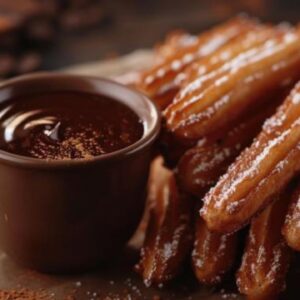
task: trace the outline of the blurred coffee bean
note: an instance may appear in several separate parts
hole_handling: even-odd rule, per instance
[[[89,28],[98,24],[105,20],[106,16],[106,14],[103,9],[102,5],[98,4],[94,4],[80,9],[70,9],[65,11],[62,15],[60,22],[62,28],[67,31],[72,31],[82,29]]]
[[[12,75],[14,72],[16,64],[16,59],[12,54],[4,53],[0,53],[0,77],[5,77],[8,75]]]
[[[50,43],[54,42],[60,31],[71,31],[85,29],[99,24],[105,19],[106,15],[102,0],[0,0],[0,77],[5,77],[30,72],[39,69],[42,59],[44,49],[48,47]]]
[[[43,18],[39,17],[41,18],[35,18],[27,22],[24,29],[25,39],[29,39],[27,40],[37,43],[37,46],[43,46],[43,43],[48,43],[54,39],[56,35],[56,30],[55,25],[54,25],[52,20],[48,18]]]
[[[17,61],[14,72],[17,74],[22,74],[35,71],[40,67],[42,60],[41,55],[38,53],[33,52],[29,52],[20,56]]]

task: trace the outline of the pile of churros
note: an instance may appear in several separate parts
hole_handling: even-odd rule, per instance
[[[220,283],[227,273],[237,268],[236,283],[240,292],[252,299],[275,298],[283,290],[293,251],[300,251],[300,177],[297,178],[300,168],[300,82],[300,32],[300,28],[284,24],[264,24],[242,15],[196,36],[178,30],[166,38],[166,42],[155,48],[156,58],[155,65],[142,73],[135,87],[151,98],[161,108],[163,116],[163,129],[160,142],[160,149],[164,162],[159,159],[153,161],[148,200],[149,219],[140,261],[136,268],[147,285],[166,283],[178,275],[189,256],[195,276],[202,284],[213,285]],[[243,256],[239,255],[242,246]]]

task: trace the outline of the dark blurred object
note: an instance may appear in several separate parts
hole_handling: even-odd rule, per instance
[[[61,12],[60,22],[61,28],[62,28],[68,31],[82,29],[91,27],[96,25],[103,21],[106,17],[106,13],[103,5],[103,1],[91,0],[73,0],[61,1],[57,0],[57,2],[64,3],[61,7],[62,8]]]
[[[53,42],[60,31],[70,31],[84,29],[98,24],[104,19],[106,15],[103,8],[103,2],[98,0],[4,0],[0,0],[0,77],[6,77],[29,72],[36,70],[41,66],[43,50]]]
[[[0,0],[0,77],[3,77],[16,74],[23,70],[35,70],[40,64],[40,56],[35,48],[39,45],[49,43],[54,37],[54,31],[52,15],[40,4],[30,0],[15,0],[11,1],[7,0]],[[29,67],[24,68],[24,63],[28,54],[32,57],[32,52],[34,52],[34,62],[31,58],[31,64],[26,63]]]
[[[62,68],[69,65],[87,62],[106,58],[108,53],[124,54],[140,48],[151,48],[165,37],[167,33],[176,29],[183,29],[192,33],[198,33],[239,13],[244,12],[257,17],[265,21],[290,21],[295,23],[299,21],[299,0],[216,0],[212,1],[198,0],[77,0],[0,0],[0,77],[18,74],[22,70],[33,68],[53,69]],[[19,57],[28,52],[36,58],[35,62],[31,57],[29,66],[19,68]],[[107,20],[114,20],[108,23]]]
[[[113,16],[109,22],[105,22],[105,26],[96,26],[91,30],[69,34],[61,35],[55,46],[49,49],[43,65],[44,69],[55,69],[76,64],[105,59],[108,53],[117,53],[120,55],[128,53],[140,48],[151,48],[158,43],[163,40],[166,35],[176,29],[182,29],[196,34],[235,15],[244,12],[268,22],[269,21],[276,22],[289,21],[295,23],[299,21],[299,0],[215,0],[211,1],[201,0],[102,0],[97,3],[105,3],[105,7],[109,12],[109,16]]]
[[[105,19],[106,15],[104,5],[104,1],[100,0],[35,0],[42,4],[51,11],[55,14],[55,18],[59,27],[64,30],[68,31],[82,29],[97,25]]]

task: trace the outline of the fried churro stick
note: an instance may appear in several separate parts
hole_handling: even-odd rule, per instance
[[[199,59],[189,66],[185,71],[182,76],[182,86],[188,86],[186,91],[187,95],[193,92],[193,88],[191,88],[191,83],[195,88],[197,85],[197,81],[199,77],[209,73],[221,67],[226,63],[249,50],[264,44],[267,40],[272,38],[277,35],[281,35],[291,29],[286,26],[278,26],[274,27],[266,25],[260,25],[248,32],[246,32],[233,39],[231,42],[226,44],[219,49],[207,56],[203,58]]]
[[[252,115],[238,126],[231,131],[221,144],[217,143],[205,146],[199,146],[187,152],[181,160],[178,167],[178,179],[181,183],[180,185],[186,191],[194,194],[201,198],[211,185],[215,183],[221,174],[225,172],[228,167],[230,162],[238,155],[240,151],[250,143],[259,131],[263,122],[275,109],[277,101],[259,113]],[[238,235],[235,233],[230,235],[209,231],[205,223],[202,218],[198,218],[196,223],[194,247],[192,255],[192,263],[195,275],[201,283],[212,285],[220,282],[225,274],[232,268],[236,259],[238,243]],[[283,100],[283,96],[278,98]]]
[[[179,49],[190,47],[194,45],[198,42],[198,37],[187,32],[182,30],[176,30],[174,31],[173,31],[167,35],[165,40],[163,43],[159,44],[154,48],[155,52],[156,60],[160,63],[161,63],[166,59],[172,56],[174,56]]]
[[[298,182],[298,185],[294,192],[292,196],[292,200],[287,214],[286,216],[285,223],[283,227],[282,232],[285,238],[288,245],[292,248],[298,251],[300,251],[300,201],[300,182]]]
[[[229,168],[227,172],[209,192],[204,198],[204,204],[201,213],[207,224],[210,229],[226,233],[237,230],[247,223],[252,217],[265,207],[271,201],[273,196],[279,192],[295,175],[300,169],[300,83],[298,83],[284,102],[279,108],[276,114],[266,121],[262,131],[249,148],[245,150]]]
[[[284,289],[286,275],[289,267],[291,252],[286,243],[281,233],[281,228],[284,222],[285,216],[290,199],[289,190],[272,199],[276,202],[269,206],[258,216],[252,220],[248,238],[242,261],[241,266],[237,274],[237,284],[241,293],[247,295],[249,299],[275,299],[277,295]]]
[[[179,139],[186,140],[200,138],[216,131],[220,130],[229,123],[237,119],[250,108],[258,104],[261,104],[267,95],[288,81],[294,81],[300,78],[300,31],[291,30],[267,41],[263,45],[245,52],[232,60],[216,71],[200,77],[198,81],[180,92],[172,104],[165,110],[166,128]],[[192,93],[189,93],[189,89],[192,89]]]
[[[146,285],[149,286],[152,284],[162,284],[170,280],[176,276],[181,269],[184,261],[191,249],[193,232],[192,228],[193,210],[193,201],[181,193],[177,188],[173,173],[162,166],[156,169],[157,174],[152,174],[156,179],[152,182],[149,192],[150,214],[144,244],[141,251],[141,259],[136,269],[142,276]]]
[[[237,37],[230,43],[225,44],[223,47],[204,58],[197,61],[182,75],[185,75],[186,81],[198,78],[218,68],[230,59],[238,55],[242,54],[242,52],[265,42],[265,40],[277,34],[284,34],[282,33],[288,29],[285,27],[281,27],[275,28],[263,26],[261,25],[249,32],[244,33]],[[175,167],[182,155],[189,149],[196,145],[199,139],[198,138],[185,140],[178,139],[170,132],[164,131],[161,140],[161,150],[168,166]],[[223,139],[225,130],[231,130],[237,123],[236,121],[234,125],[228,124],[227,128],[223,128],[222,133],[218,134],[214,133],[213,135]],[[188,87],[187,91],[191,91],[192,89]],[[203,140],[207,140],[206,136]]]
[[[204,192],[207,192],[210,187],[215,185],[220,176],[225,173],[228,167],[240,153],[244,148],[251,144],[255,136],[259,133],[266,118],[273,114],[278,103],[283,102],[278,100],[261,109],[260,113],[255,112],[246,117],[235,127],[228,132],[224,137],[220,137],[216,140],[208,139],[201,144],[187,151],[181,158],[177,167],[177,180],[183,191],[197,196],[202,197]],[[285,91],[281,91],[281,95],[278,99],[284,99]]]
[[[139,88],[141,90],[155,101],[166,94],[174,96],[178,90],[178,77],[183,70],[194,61],[211,53],[230,41],[231,40],[244,32],[248,31],[258,26],[256,22],[247,18],[238,17],[212,29],[202,34],[192,43],[179,49],[174,54],[169,56],[161,63],[155,66],[143,74]],[[172,97],[169,97],[169,101],[172,101]]]
[[[220,283],[224,276],[233,266],[236,259],[238,242],[238,234],[227,235],[209,231],[204,221],[200,218],[198,218],[196,224],[194,248],[192,254],[192,264],[195,275],[201,283],[209,285]]]
[[[186,192],[198,195],[202,191],[201,182],[203,178],[204,190],[207,183],[209,185],[214,184],[216,179],[225,172],[226,168],[240,152],[245,147],[251,143],[254,137],[259,131],[264,120],[274,112],[276,107],[281,103],[291,89],[291,84],[284,87],[280,87],[269,95],[265,105],[261,107],[257,107],[253,112],[249,111],[238,120],[232,123],[220,130],[199,140],[181,141],[177,140],[173,135],[165,131],[162,132],[160,140],[160,150],[168,167],[175,168],[178,164],[178,173],[182,173],[183,189],[187,188]],[[220,168],[218,172],[214,177],[215,179],[211,179],[214,163],[217,163],[216,168]],[[209,168],[204,170],[199,167],[203,163]]]

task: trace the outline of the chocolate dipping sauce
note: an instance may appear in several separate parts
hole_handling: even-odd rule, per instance
[[[139,117],[128,107],[121,103],[103,96],[79,92],[54,92],[47,94],[39,94],[24,96],[7,101],[0,106],[0,149],[16,154],[35,158],[56,160],[89,158],[121,149],[134,143],[142,137],[144,129]]]

